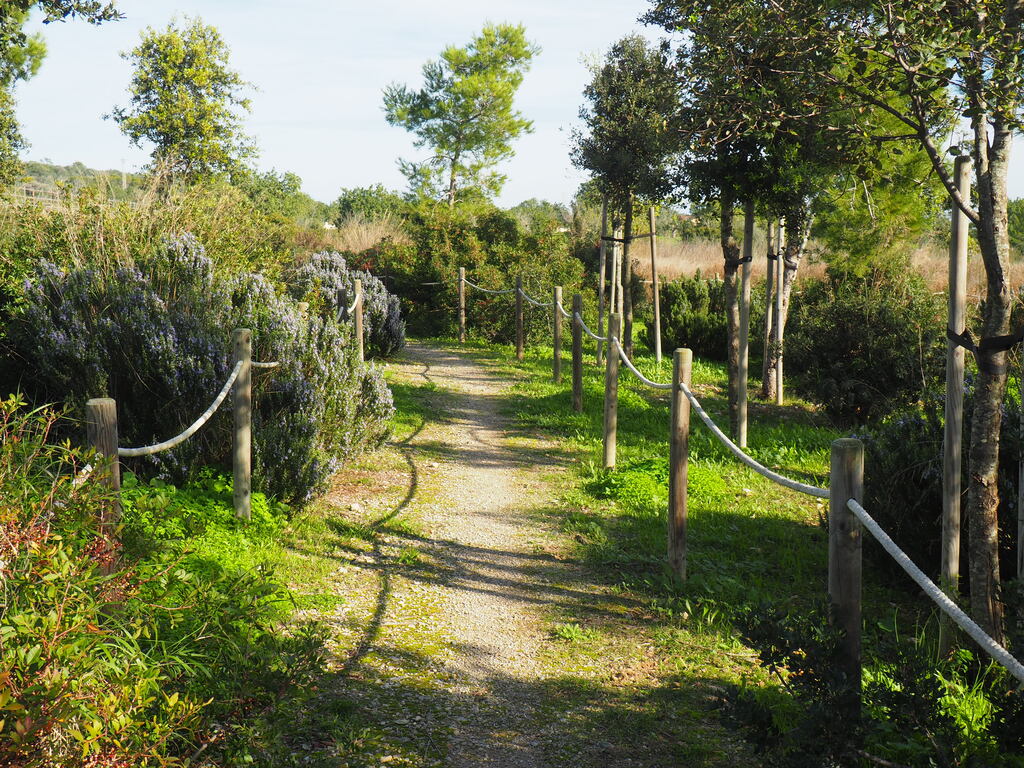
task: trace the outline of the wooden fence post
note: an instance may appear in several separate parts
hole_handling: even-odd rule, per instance
[[[607,351],[606,368],[604,412],[604,456],[603,465],[605,469],[615,468],[616,460],[617,402],[619,355],[613,339],[619,337],[621,326],[621,314],[614,313],[609,316],[609,342]]]
[[[516,325],[515,332],[516,356],[518,361],[524,360],[524,334],[522,277],[518,275],[516,279],[515,304],[515,321]]]
[[[362,283],[361,279],[354,279],[356,296],[355,303],[356,303],[355,312],[355,332],[357,344],[359,362],[365,362],[363,330],[363,317],[364,297]]]
[[[943,479],[943,499],[941,577],[942,587],[954,596],[958,591],[961,535],[961,491],[964,367],[965,349],[947,339]],[[952,206],[952,214],[948,277],[948,327],[957,333],[962,333],[965,327],[965,299],[966,293],[969,223],[966,216],[954,202]],[[954,173],[957,187],[964,200],[970,200],[971,163],[969,157],[959,157],[955,160]],[[951,646],[954,627],[945,614],[941,614],[939,638],[939,652],[945,654]],[[1024,543],[1024,512],[1018,507],[1018,577],[1021,573]],[[1024,469],[1019,469],[1019,475],[1024,480]]]
[[[753,251],[755,212],[753,199],[745,203],[744,239],[742,253],[739,322],[739,355],[737,376],[738,380],[737,403],[737,444],[742,448],[747,448],[748,416],[749,340],[751,285],[751,263]]]
[[[574,412],[582,412],[582,372],[583,368],[582,359],[582,295],[574,293],[572,305],[572,381],[572,403]]]
[[[459,267],[458,290],[458,318],[459,328],[458,335],[460,344],[465,343],[466,335],[466,320],[465,297],[465,267]]]
[[[776,384],[775,401],[777,405],[783,405],[784,401],[783,366],[783,329],[782,322],[783,300],[783,289],[785,265],[784,251],[785,245],[785,228],[783,220],[779,220],[777,227],[777,233],[775,297],[775,317],[773,330],[774,334],[776,368],[775,369]]]
[[[560,384],[561,378],[561,344],[562,316],[560,308],[562,299],[562,286],[555,286],[553,292],[553,381]]]
[[[669,507],[668,520],[668,557],[670,568],[680,580],[686,580],[687,558],[687,514],[688,445],[690,422],[690,403],[680,385],[691,386],[692,351],[684,348],[673,351],[673,388],[671,397],[670,445]]]
[[[860,439],[844,438],[832,442],[830,482],[828,582],[829,594],[838,628],[845,634],[840,646],[840,664],[848,685],[848,706],[855,714],[859,709],[861,682],[861,633],[862,525],[847,505],[848,499],[863,500],[863,487],[864,450]]]
[[[233,363],[243,362],[233,386],[233,404],[234,426],[233,451],[233,499],[236,518],[251,520],[251,346],[252,334],[250,329],[235,329],[233,333]]]
[[[602,196],[601,225],[601,239],[599,243],[599,279],[598,302],[598,336],[604,336],[604,320],[606,300],[606,295],[608,287],[608,275],[607,238],[607,196]],[[596,361],[599,366],[603,361],[603,342],[598,341],[596,348]]]
[[[652,276],[654,321],[654,335],[656,362],[660,365],[662,361],[660,307],[660,292],[657,267],[656,248],[657,241],[655,211],[654,206],[650,206],[649,211],[650,245]]]
[[[100,463],[94,471],[96,476],[109,489],[111,500],[100,509],[100,529],[104,536],[110,537],[121,518],[121,507],[119,498],[120,484],[120,468],[118,456],[118,432],[116,402],[110,398],[94,398],[86,402],[86,426],[88,443],[96,452]]]

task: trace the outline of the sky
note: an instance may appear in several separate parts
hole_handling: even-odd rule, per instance
[[[569,149],[589,74],[585,62],[601,58],[614,41],[634,30],[656,39],[658,30],[645,28],[636,19],[650,7],[646,0],[522,0],[499,3],[488,0],[360,0],[117,0],[125,19],[96,27],[77,21],[34,26],[47,40],[48,54],[37,77],[17,86],[18,115],[30,145],[23,158],[67,165],[78,160],[91,168],[136,170],[148,161],[149,151],[133,147],[114,122],[102,118],[116,106],[127,106],[131,67],[119,54],[134,47],[145,27],[165,27],[173,17],[196,16],[217,27],[230,48],[230,65],[256,86],[245,128],[261,151],[256,163],[261,169],[296,172],[303,180],[304,190],[318,200],[334,201],[342,188],[380,184],[402,191],[407,186],[397,167],[397,158],[422,159],[426,151],[414,149],[409,132],[386,124],[382,109],[382,90],[393,81],[420,87],[422,65],[449,44],[465,45],[486,22],[523,23],[529,39],[541,48],[517,95],[516,106],[534,125],[534,132],[514,143],[515,156],[499,169],[509,177],[498,202],[507,207],[532,197],[567,203],[585,177],[570,164]]]

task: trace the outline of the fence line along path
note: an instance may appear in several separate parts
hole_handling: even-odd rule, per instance
[[[861,674],[862,576],[862,535],[865,528],[925,593],[945,617],[963,630],[976,644],[1024,685],[1024,665],[967,616],[892,540],[862,506],[863,478],[863,443],[854,439],[840,439],[833,442],[829,488],[820,488],[787,477],[764,466],[731,440],[709,415],[689,387],[691,350],[675,350],[672,383],[655,381],[646,376],[626,354],[618,338],[621,318],[617,312],[610,315],[608,334],[596,333],[584,322],[581,296],[575,294],[571,313],[560,303],[561,286],[554,287],[554,302],[545,302],[524,292],[520,275],[514,288],[507,290],[516,294],[516,349],[519,360],[523,355],[523,299],[537,307],[553,307],[553,324],[562,317],[572,318],[573,409],[582,411],[582,335],[608,346],[605,370],[604,437],[604,467],[615,467],[619,361],[648,388],[672,393],[669,432],[670,457],[668,559],[676,575],[686,579],[687,472],[690,407],[710,431],[744,465],[772,482],[802,494],[829,499],[829,594],[839,626],[844,632],[841,663],[854,698],[859,700]],[[460,306],[460,338],[465,338],[464,299]],[[459,283],[460,296],[464,296],[464,284],[472,285],[460,270]],[[552,358],[560,358],[561,348],[555,345]]]

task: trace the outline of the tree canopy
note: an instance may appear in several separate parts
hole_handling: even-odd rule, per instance
[[[242,95],[249,84],[228,65],[229,49],[217,29],[196,18],[180,28],[173,22],[161,31],[149,27],[143,32],[138,47],[121,55],[135,66],[130,88],[131,102],[129,108],[116,107],[110,116],[137,147],[147,142],[154,146],[152,156],[155,169],[189,181],[236,169],[241,161],[256,154],[251,142],[242,131],[239,111],[249,111],[250,101]]]
[[[438,60],[428,61],[423,67],[423,88],[414,91],[405,85],[391,84],[384,90],[384,111],[389,124],[403,127],[416,136],[415,146],[430,148],[431,156],[423,162],[400,161],[400,166],[415,193],[443,198],[452,206],[463,191],[493,195],[499,192],[506,178],[494,169],[498,163],[512,156],[511,141],[532,129],[532,124],[513,108],[514,98],[532,59],[540,50],[527,40],[522,25],[488,24],[466,47],[446,47]]]

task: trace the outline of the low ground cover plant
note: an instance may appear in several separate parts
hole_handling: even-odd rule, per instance
[[[287,732],[273,723],[290,719],[313,694],[324,662],[324,632],[314,624],[281,629],[289,604],[288,593],[269,570],[285,510],[256,493],[253,526],[233,520],[230,484],[210,474],[201,483],[180,489],[126,478],[123,549],[98,526],[99,511],[113,502],[102,484],[80,477],[84,464],[96,458],[51,441],[58,417],[52,410],[30,410],[14,396],[0,403],[0,704],[0,762],[36,768],[79,768],[103,766],[187,765],[200,750],[221,765],[279,765]]]

